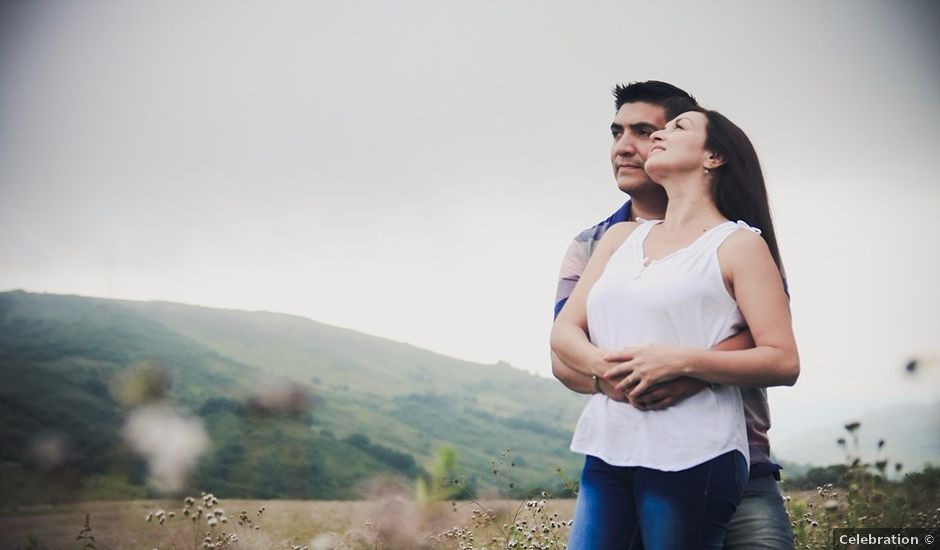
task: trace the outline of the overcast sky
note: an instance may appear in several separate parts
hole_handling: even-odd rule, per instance
[[[657,78],[677,84],[737,122],[752,138],[763,160],[788,276],[803,371],[798,386],[771,393],[777,434],[785,434],[887,403],[940,399],[940,264],[938,254],[940,191],[940,11],[932,1],[726,2],[624,2],[470,1],[344,2],[4,2],[0,16],[0,288],[143,300],[168,300],[209,306],[292,313],[478,362],[508,361],[517,367],[549,376],[547,344],[558,267],[572,235],[609,215],[623,202],[608,166],[614,83]],[[901,372],[907,358],[928,357],[924,372],[910,379]]]

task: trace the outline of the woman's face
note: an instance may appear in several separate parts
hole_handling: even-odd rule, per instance
[[[644,168],[655,181],[658,175],[674,174],[694,171],[703,172],[710,162],[711,155],[705,148],[707,133],[707,117],[701,112],[686,112],[669,121],[663,129],[653,133],[651,137],[652,142]]]

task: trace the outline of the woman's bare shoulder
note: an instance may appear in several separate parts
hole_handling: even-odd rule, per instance
[[[723,265],[732,266],[736,264],[752,262],[756,260],[765,260],[773,261],[768,244],[759,232],[743,228],[731,233],[721,245],[718,251],[719,259]]]
[[[602,238],[601,242],[607,241],[618,246],[640,225],[636,222],[626,221],[624,222],[620,222],[610,226]]]
[[[600,240],[594,253],[601,252],[608,257],[614,251],[619,248],[639,224],[635,222],[619,222],[609,227]]]
[[[766,242],[759,232],[745,228],[741,228],[731,233],[726,239],[722,246],[730,251],[745,252],[754,252],[763,249],[769,249]]]

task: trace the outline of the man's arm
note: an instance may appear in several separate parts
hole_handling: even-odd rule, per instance
[[[638,225],[633,222],[617,223],[608,229],[597,245],[572,292],[559,313],[552,328],[550,340],[551,348],[566,365],[579,372],[600,377],[608,373],[613,364],[608,362],[604,357],[610,351],[600,349],[589,340],[586,304],[591,288],[601,275],[609,258]]]
[[[589,261],[596,243],[606,231],[608,227],[616,223],[629,220],[630,214],[630,201],[628,200],[607,219],[579,234],[571,243],[563,258],[558,281],[554,314],[556,318],[560,314]],[[555,353],[551,351],[551,359],[553,375],[567,387],[573,391],[584,394],[592,394],[596,391],[593,377],[573,369],[563,362]],[[599,380],[600,389],[610,398],[620,401],[626,401],[625,395],[621,392],[614,390],[612,384],[605,380]]]
[[[567,387],[573,391],[584,394],[591,394],[595,393],[593,377],[575,370],[567,365],[552,351],[551,356],[552,371],[555,378],[562,382]]]
[[[554,315],[556,319],[564,307],[574,288],[579,280],[591,253],[590,246],[576,238],[569,246],[562,261],[557,289]],[[563,362],[554,351],[550,351],[553,375],[568,388],[578,393],[587,394],[595,393],[593,376],[573,369]]]

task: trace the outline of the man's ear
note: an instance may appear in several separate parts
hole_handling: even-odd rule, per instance
[[[707,152],[704,165],[704,169],[715,169],[725,164],[725,159],[719,154],[711,152]]]

